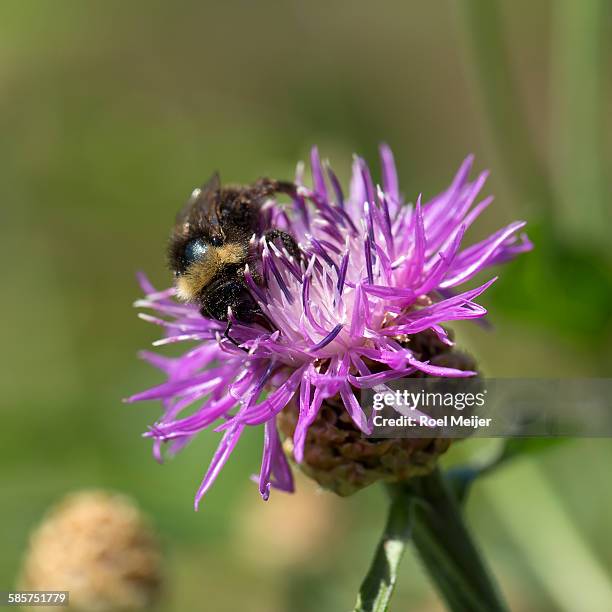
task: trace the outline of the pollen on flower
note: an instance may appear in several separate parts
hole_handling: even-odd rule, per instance
[[[268,240],[251,240],[250,247],[260,262],[262,283],[255,283],[251,267],[244,270],[244,281],[269,327],[232,320],[232,339],[222,334],[226,324],[202,317],[195,306],[176,302],[172,290],[158,293],[143,276],[140,283],[147,297],[137,303],[158,313],[154,321],[165,329],[164,343],[187,341],[192,343],[181,357],[167,357],[146,351],[141,356],[167,374],[165,383],[131,397],[128,401],[154,399],[162,401],[163,414],[144,436],[152,438],[155,458],[162,460],[162,446],[173,455],[203,430],[211,428],[223,435],[196,496],[196,507],[218,475],[247,427],[263,426],[263,453],[258,483],[261,496],[268,500],[271,488],[293,491],[293,476],[281,436],[289,436],[290,458],[313,474],[311,458],[328,450],[343,454],[325,416],[334,413],[334,426],[344,431],[353,428],[348,456],[359,463],[361,451],[380,462],[353,486],[339,481],[356,467],[327,467],[331,474],[315,476],[324,485],[343,493],[373,482],[373,473],[386,480],[406,478],[432,466],[444,445],[440,442],[423,450],[378,443],[375,453],[364,441],[372,427],[357,398],[361,389],[410,376],[466,377],[477,374],[473,362],[455,350],[446,322],[483,318],[487,311],[475,301],[497,278],[467,289],[462,286],[488,267],[505,262],[533,247],[522,231],[525,221],[515,221],[475,244],[464,246],[464,233],[492,201],[491,196],[478,200],[488,173],[469,178],[474,158],[466,158],[446,190],[424,203],[419,196],[413,204],[403,198],[390,148],[381,145],[381,184],[376,186],[365,160],[355,157],[349,189],[345,192],[328,164],[322,166],[316,147],[311,154],[312,188],[304,184],[302,165],[298,165],[293,206],[281,206],[270,200],[262,213],[269,225],[293,237],[304,255],[298,260]],[[318,434],[324,420],[326,442]]]

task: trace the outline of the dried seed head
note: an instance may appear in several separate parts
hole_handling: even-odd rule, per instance
[[[70,608],[84,612],[109,612],[152,609],[158,598],[161,582],[161,556],[156,539],[144,516],[131,500],[122,495],[106,491],[92,490],[70,494],[51,510],[31,537],[20,581],[20,588],[27,590],[69,590]]]

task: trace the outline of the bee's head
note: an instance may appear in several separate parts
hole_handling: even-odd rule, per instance
[[[176,276],[180,276],[186,273],[192,265],[197,263],[204,264],[210,259],[215,249],[222,247],[224,243],[223,235],[218,234],[210,236],[201,235],[197,236],[187,236],[178,243],[176,250],[173,268]]]
[[[189,302],[197,301],[202,292],[222,271],[225,266],[240,264],[246,257],[246,247],[238,242],[228,242],[220,232],[214,234],[188,235],[175,235],[171,240],[169,252],[170,266],[174,273],[176,280],[177,294],[180,299]]]

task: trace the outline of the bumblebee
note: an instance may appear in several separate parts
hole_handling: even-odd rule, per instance
[[[214,174],[201,188],[195,190],[186,204],[177,216],[176,223],[171,235],[168,252],[169,264],[176,278],[177,296],[184,301],[197,304],[203,316],[226,322],[229,308],[237,321],[248,323],[265,320],[260,308],[251,295],[243,278],[247,263],[256,283],[263,285],[256,249],[248,248],[253,234],[257,238],[264,236],[270,241],[279,241],[296,260],[300,260],[300,249],[292,236],[281,230],[265,226],[261,209],[266,199],[279,192],[295,197],[297,187],[292,183],[263,178],[249,186],[222,186],[218,174]],[[229,338],[229,322],[225,334]]]

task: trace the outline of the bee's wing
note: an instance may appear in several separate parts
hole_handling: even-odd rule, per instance
[[[201,223],[206,219],[211,220],[217,217],[218,213],[217,209],[221,185],[219,173],[215,172],[201,187],[194,190],[191,196],[183,208],[177,215],[176,221],[178,225]]]

